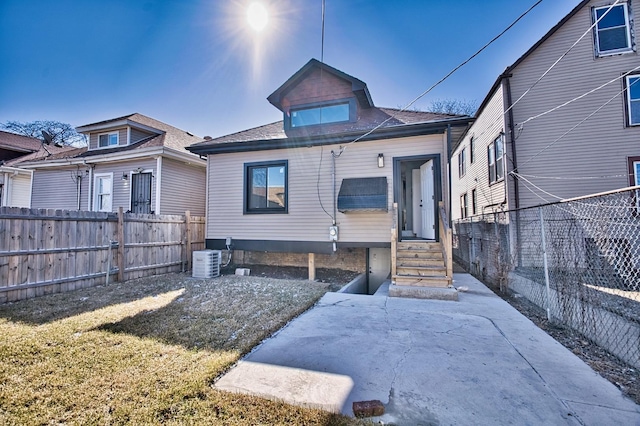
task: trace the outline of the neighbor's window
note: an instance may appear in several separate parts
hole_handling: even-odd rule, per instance
[[[475,138],[473,137],[471,137],[470,142],[470,162],[472,165],[475,161]]]
[[[488,157],[489,179],[489,183],[494,183],[499,181],[504,178],[504,163],[503,159],[504,155],[504,145],[503,141],[502,136],[498,136],[488,147]]]
[[[118,132],[116,132],[112,133],[102,134],[98,136],[99,140],[98,141],[98,146],[101,147],[117,146],[118,144]]]
[[[471,193],[472,213],[472,215],[476,215],[477,213],[477,193],[476,189],[473,189]]]
[[[293,128],[314,125],[341,122],[350,121],[351,104],[348,100],[347,102],[329,105],[323,105],[312,107],[296,109],[292,109],[290,112],[290,127]]]
[[[281,161],[262,163],[245,163],[245,182],[244,213],[287,213],[287,175],[288,161]]]
[[[94,182],[95,199],[94,210],[104,212],[112,212],[112,187],[113,177],[111,173],[108,174],[96,174]]]
[[[627,101],[628,123],[630,125],[640,125],[640,75],[636,75],[632,76],[626,76],[626,88],[627,86],[626,95]]]
[[[593,9],[593,14],[594,22],[597,22],[594,29],[595,33],[595,47],[597,56],[628,52],[632,50],[630,25],[627,6],[626,2],[613,6],[604,6]]]
[[[463,177],[466,173],[465,156],[466,158],[466,147],[460,151],[460,152],[458,156],[459,176],[459,177]]]
[[[468,202],[467,193],[465,193],[460,196],[461,219],[462,218],[463,219],[468,217]]]

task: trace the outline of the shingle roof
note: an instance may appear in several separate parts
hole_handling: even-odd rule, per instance
[[[0,131],[0,148],[4,148],[16,151],[23,152],[34,152],[39,150],[42,144],[42,141],[38,139],[16,134],[14,133],[4,131]]]
[[[384,122],[381,127],[388,128],[410,124],[425,123],[467,117],[463,115],[458,115],[418,111],[403,111],[391,108],[373,108],[362,111],[363,119],[357,122],[337,125],[335,134],[358,132],[367,132]],[[287,139],[283,121],[276,122],[201,142],[194,145],[200,147],[228,143],[246,142],[264,140]],[[308,131],[307,136],[316,136],[331,133],[331,127],[322,126]]]
[[[5,162],[4,164],[8,166],[18,166],[22,163],[37,161],[58,159],[74,157],[79,153],[86,150],[86,148],[77,148],[65,146],[61,147],[53,145],[49,145],[40,143],[42,144],[37,151]]]

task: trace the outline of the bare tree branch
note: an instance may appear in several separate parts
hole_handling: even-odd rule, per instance
[[[52,136],[52,143],[61,146],[72,146],[81,147],[87,145],[86,136],[76,132],[74,127],[69,124],[50,120],[38,120],[31,122],[8,121],[4,123],[0,123],[0,128],[22,135],[38,139],[43,139],[42,131],[45,131]]]

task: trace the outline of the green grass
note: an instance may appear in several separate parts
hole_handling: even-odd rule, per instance
[[[360,424],[356,420],[321,411],[296,407],[251,396],[226,393],[213,388],[211,384],[244,354],[287,322],[307,309],[327,291],[327,285],[307,281],[275,280],[257,277],[223,277],[211,280],[195,280],[184,275],[175,274],[47,296],[0,306],[0,424],[222,424],[226,425],[267,424]]]

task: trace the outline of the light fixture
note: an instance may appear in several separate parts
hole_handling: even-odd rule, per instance
[[[384,166],[384,155],[383,153],[379,153],[378,155],[377,162],[379,168],[383,168]]]
[[[122,176],[122,180],[125,181],[127,181],[129,177],[127,173],[125,172],[123,172]]]

